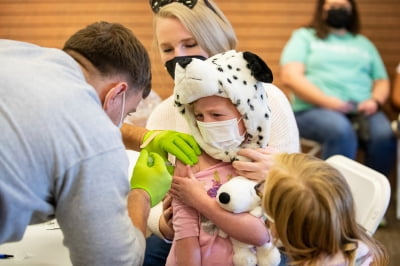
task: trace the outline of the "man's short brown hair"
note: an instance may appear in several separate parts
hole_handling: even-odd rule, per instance
[[[65,51],[74,51],[80,54],[90,61],[103,75],[108,75],[123,74],[129,76],[128,85],[135,90],[143,90],[142,94],[143,98],[147,97],[151,89],[151,65],[148,53],[143,45],[131,30],[120,24],[116,23],[111,23],[102,21],[91,24],[72,35],[66,42],[63,49]]]

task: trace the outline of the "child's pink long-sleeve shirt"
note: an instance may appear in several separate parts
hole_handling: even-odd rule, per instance
[[[207,219],[199,214],[196,210],[187,206],[181,202],[175,199],[172,201],[173,211],[173,224],[175,232],[174,240],[166,264],[168,266],[176,265],[175,245],[175,241],[181,239],[189,237],[198,237],[201,251],[202,265],[233,265],[232,259],[233,255],[232,245],[229,237],[222,237],[218,235],[219,229]],[[201,171],[195,174],[196,178],[202,182],[209,196],[215,198],[218,188],[232,177],[236,175],[231,163],[227,163],[221,162],[207,169]]]

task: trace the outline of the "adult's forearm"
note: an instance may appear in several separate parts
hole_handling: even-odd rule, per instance
[[[377,101],[381,105],[385,103],[389,96],[390,92],[390,82],[386,79],[379,79],[381,80],[376,80],[374,83],[372,91],[372,98]]]
[[[296,62],[292,63],[289,63],[283,66],[281,70],[281,79],[285,86],[288,86],[293,93],[300,98],[307,102],[320,106],[328,108],[332,108],[331,104],[332,98],[328,96],[324,93],[316,86],[307,79],[305,75],[305,66],[301,63]]]
[[[126,149],[132,149],[130,150],[140,151],[140,146],[142,143],[144,136],[148,131],[146,128],[141,127],[128,124],[124,123],[121,129],[122,138]]]
[[[315,105],[322,106],[326,107],[329,106],[330,101],[329,97],[325,94],[317,87],[312,83],[304,76],[299,76],[295,77],[292,77],[289,82],[285,82],[285,85],[289,87],[296,95],[297,96],[307,102],[311,103]]]
[[[143,232],[144,235],[146,235],[147,225],[147,220],[149,215],[150,209],[150,198],[147,192],[141,189],[133,189],[129,192],[127,205],[128,209],[128,213],[134,226]]]

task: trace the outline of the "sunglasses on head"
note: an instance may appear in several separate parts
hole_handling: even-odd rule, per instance
[[[161,7],[165,6],[171,3],[176,2],[184,4],[186,6],[191,9],[192,8],[197,4],[197,0],[149,0],[151,8],[154,13],[158,13]]]
[[[196,0],[149,0],[149,1],[152,11],[157,14],[162,7],[175,2],[180,3],[191,9],[196,5],[198,1]],[[219,16],[219,15],[213,7],[208,1],[209,0],[204,0],[204,2],[208,8],[210,8],[213,12]]]

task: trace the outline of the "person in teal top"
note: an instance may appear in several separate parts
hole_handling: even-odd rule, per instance
[[[322,144],[322,157],[325,159],[335,154],[341,154],[354,159],[359,145],[365,147],[365,164],[387,176],[391,169],[395,156],[395,139],[388,119],[380,109],[389,96],[390,88],[387,72],[378,51],[372,42],[359,33],[360,25],[357,7],[354,0],[318,0],[312,21],[308,26],[295,30],[283,50],[280,61],[281,67],[281,77],[284,84],[290,88],[293,93],[292,104],[301,137],[317,141]]]

